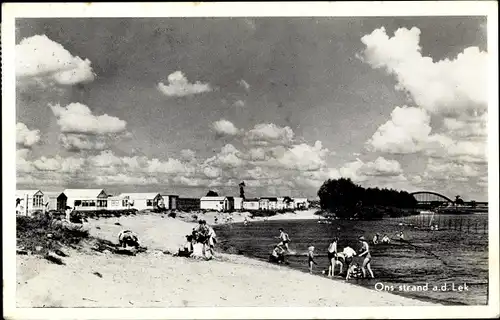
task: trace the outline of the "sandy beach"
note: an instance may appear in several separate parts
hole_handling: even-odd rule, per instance
[[[206,261],[171,256],[161,251],[175,251],[183,243],[185,234],[189,233],[194,224],[176,219],[151,214],[88,221],[88,227],[92,236],[116,242],[117,235],[123,229],[131,229],[139,234],[142,244],[148,247],[148,252],[132,256],[123,256],[86,250],[66,249],[70,256],[63,259],[67,265],[62,266],[51,263],[36,256],[17,256],[17,307],[147,307],[244,306],[276,307],[299,306],[321,307],[334,306],[421,306],[433,304],[359,287],[340,280],[335,281],[240,256],[219,253],[214,260]]]
[[[203,219],[207,221],[207,223],[212,225],[215,224],[215,219],[217,216],[218,224],[222,224],[226,223],[226,219],[231,216],[231,223],[236,223],[243,222],[246,218],[249,222],[256,221],[254,222],[261,221],[290,220],[313,219],[319,219],[319,216],[314,214],[318,209],[308,209],[293,212],[289,212],[282,214],[277,214],[273,216],[265,217],[256,217],[252,218],[250,212],[246,211],[228,213],[212,211],[191,213],[182,212],[177,216],[181,219],[189,222],[194,220],[192,215],[196,215],[199,219]]]

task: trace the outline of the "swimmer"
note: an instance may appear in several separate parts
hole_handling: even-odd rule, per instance
[[[363,277],[366,278],[366,269],[367,269],[372,279],[373,278],[374,278],[373,272],[372,272],[370,263],[371,261],[371,255],[369,250],[369,246],[364,237],[360,235],[359,240],[360,241],[362,246],[360,252],[359,257],[364,257],[364,259],[362,265],[362,269]]]
[[[308,261],[309,271],[312,275],[313,268],[313,264],[317,265],[317,264],[314,259],[314,246],[310,246],[308,249]]]
[[[290,242],[289,234],[285,233],[283,228],[279,228],[280,234],[278,238],[279,239],[281,240],[279,244],[280,246],[284,246],[285,247],[287,252],[291,251],[289,249],[288,243]]]
[[[388,244],[389,244],[391,240],[390,239],[385,233],[381,241],[381,243]]]
[[[405,237],[403,231],[400,231],[399,235],[398,233],[399,240],[404,241],[405,239]]]
[[[337,249],[338,237],[334,237],[328,248],[328,258],[329,264],[328,275],[329,277],[333,276],[335,266],[335,262],[337,254]]]

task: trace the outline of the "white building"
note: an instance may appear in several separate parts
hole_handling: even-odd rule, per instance
[[[170,210],[176,210],[177,208],[177,204],[179,196],[178,195],[166,194],[161,194],[162,199],[163,197],[163,202],[160,201],[160,207],[164,206],[165,209]]]
[[[207,210],[226,211],[230,209],[228,199],[225,197],[211,197],[205,196],[207,197],[202,197],[200,200],[200,209],[205,210]]]
[[[294,198],[293,200],[294,204],[294,208],[299,210],[303,210],[308,209],[310,204],[307,198]]]
[[[246,210],[250,210],[248,211],[255,210],[259,210],[259,199],[245,199],[243,202],[243,209]]]
[[[280,210],[293,210],[294,208],[294,204],[293,199],[292,199],[289,197],[278,197],[277,200],[277,209]]]
[[[108,196],[104,189],[65,189],[63,193],[67,198],[67,205],[75,210],[81,211],[102,210],[107,210],[107,202]]]
[[[243,208],[243,200],[244,202],[243,198],[239,197],[234,197],[234,204],[233,209],[236,210],[242,210]]]
[[[40,190],[16,190],[15,196],[16,198],[16,214],[20,215],[31,216],[34,212],[39,211],[44,212],[45,208],[44,201],[44,193]]]
[[[275,197],[261,197],[259,201],[259,208],[262,210],[277,210],[278,204],[278,199]]]
[[[126,197],[123,198],[119,196],[111,196],[113,197],[108,197],[107,202],[108,200],[107,206],[108,210],[118,210],[129,209],[128,198]]]
[[[67,197],[64,193],[58,192],[45,192],[44,195],[44,201],[46,209],[47,210],[51,210],[64,211],[66,210],[67,202]]]
[[[159,193],[121,193],[118,197],[122,199],[127,199],[127,207],[139,210],[152,209],[156,209],[163,199]]]

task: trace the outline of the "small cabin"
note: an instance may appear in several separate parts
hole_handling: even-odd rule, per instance
[[[202,197],[200,200],[200,209],[205,210],[226,211],[230,210],[229,205],[229,201],[227,197],[213,197],[205,196],[207,197]]]
[[[82,211],[106,210],[108,206],[108,196],[104,189],[65,189],[63,192],[67,199],[67,206],[68,206],[75,210]]]
[[[163,201],[163,197],[158,193],[121,193],[118,197],[122,199],[126,199],[128,202],[128,207],[139,210],[143,210],[150,209],[150,210],[158,208],[160,203]]]
[[[19,215],[30,216],[34,214],[34,213],[38,211],[45,212],[44,193],[40,190],[16,190],[15,196],[16,200],[16,214]]]
[[[252,199],[248,198],[250,199],[245,199],[242,203],[243,209],[251,211],[254,210],[254,211],[259,210],[259,199]]]

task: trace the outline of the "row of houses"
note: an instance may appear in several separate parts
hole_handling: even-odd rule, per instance
[[[244,199],[240,197],[207,197],[200,198],[200,209],[207,210],[227,211],[238,210],[284,210],[307,209],[309,206],[309,201],[305,198],[297,198],[293,199],[289,197],[265,197],[248,199]]]
[[[175,195],[155,193],[123,193],[117,196],[108,195],[104,189],[66,189],[62,192],[43,192],[40,190],[17,190],[15,195],[16,199],[16,213],[24,215],[31,215],[37,211],[47,211],[52,210],[63,211],[68,207],[83,211],[102,210],[110,210],[135,209],[139,210],[159,208],[176,209],[179,197]]]
[[[177,195],[157,193],[123,193],[117,196],[111,196],[103,189],[66,189],[62,192],[43,192],[39,190],[16,190],[16,213],[20,215],[31,215],[39,210],[43,212],[52,210],[63,211],[68,207],[81,211],[135,209],[140,210],[160,208],[174,210],[195,210],[199,209],[206,210],[228,211],[239,210],[282,210],[307,209],[310,203],[306,198],[274,197],[263,197],[256,199],[245,199],[238,197],[215,197],[189,198],[181,198]]]

